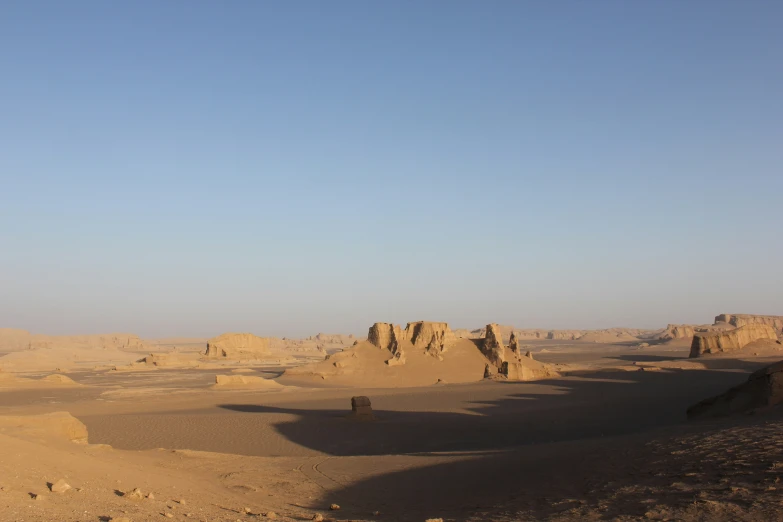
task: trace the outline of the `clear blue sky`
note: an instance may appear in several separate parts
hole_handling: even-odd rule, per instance
[[[491,321],[526,327],[658,327],[670,322],[707,322],[721,312],[783,314],[783,3],[776,1],[525,1],[279,2],[245,1],[20,1],[0,5],[0,325],[45,333],[134,332],[144,336],[211,335],[230,330],[291,337],[324,332],[364,332],[373,321],[448,320],[454,327],[478,327]]]

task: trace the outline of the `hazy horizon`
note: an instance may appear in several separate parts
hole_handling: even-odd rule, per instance
[[[0,326],[50,334],[129,332],[145,337],[208,336],[232,330],[282,337],[365,332],[373,322],[446,321],[455,328],[477,328],[492,322],[524,328],[660,328],[669,323],[709,323],[719,313],[783,314],[783,244],[780,239],[783,150],[783,57],[782,4],[775,2],[510,2],[295,3],[144,1],[122,4],[78,0],[73,2],[22,2],[0,7],[0,141]]]

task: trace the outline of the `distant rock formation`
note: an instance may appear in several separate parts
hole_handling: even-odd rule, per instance
[[[382,323],[378,322],[373,324],[368,331],[368,341],[379,348],[393,353],[397,353],[398,344],[402,337],[400,326],[387,323]]]
[[[730,389],[722,394],[702,401],[688,408],[687,415],[689,419],[704,417],[718,417],[760,408],[769,407],[783,402],[783,360],[752,373],[746,382]]]
[[[247,333],[225,333],[208,341],[206,350],[204,355],[208,357],[223,357],[227,358],[244,357],[250,356],[255,357],[263,356],[269,354],[270,348],[269,338],[263,338]]]
[[[416,321],[407,324],[405,330],[401,330],[399,326],[388,323],[376,323],[371,326],[368,332],[368,341],[379,348],[387,350],[393,354],[398,354],[403,348],[403,344],[415,348],[422,349],[434,356],[438,356],[447,349],[447,345],[456,338],[446,322]],[[400,364],[400,357],[396,364]]]
[[[447,323],[442,322],[418,321],[407,324],[405,329],[402,333],[403,339],[411,343],[416,348],[422,348],[431,353],[435,354],[445,351],[448,343],[455,338]]]
[[[516,356],[520,356],[520,346],[518,338],[516,332],[512,331],[509,342],[509,348]]]
[[[767,339],[768,340],[777,340],[777,336],[775,330],[770,326],[766,324],[749,324],[732,330],[703,333],[698,333],[694,336],[691,348],[690,357],[693,358],[706,354],[712,354],[722,352],[727,352],[740,350],[747,345],[755,341]]]
[[[499,373],[504,376],[509,380],[520,381],[529,381],[555,377],[560,375],[552,366],[535,361],[532,358],[524,357],[516,361],[504,361],[501,366]]]
[[[503,345],[501,333],[497,324],[490,324],[486,326],[486,330],[485,336],[481,345],[481,351],[490,362],[500,369],[505,359],[505,346]]]
[[[744,314],[721,314],[715,317],[715,323],[727,323],[736,327],[740,327],[752,324],[765,324],[771,326],[779,335],[783,330],[783,316],[760,315]]]
[[[678,324],[668,324],[666,328],[662,334],[660,334],[659,339],[664,340],[672,340],[677,339],[692,338],[696,332],[696,325]]]

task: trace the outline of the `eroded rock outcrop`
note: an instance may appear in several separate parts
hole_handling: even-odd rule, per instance
[[[689,419],[704,417],[718,417],[776,405],[783,402],[783,360],[752,373],[745,383],[732,388],[720,395],[702,401],[688,408],[687,415]]]
[[[486,330],[485,336],[481,344],[481,351],[490,362],[500,369],[505,359],[505,347],[502,341],[500,330],[497,324],[490,324],[486,326]]]
[[[678,324],[668,324],[665,330],[658,338],[662,340],[668,340],[692,338],[696,332],[696,325]]]
[[[403,339],[409,342],[416,348],[422,348],[432,353],[439,353],[445,351],[449,342],[454,340],[454,336],[448,324],[444,322],[417,321],[417,322],[408,323],[402,334]]]
[[[690,357],[692,358],[707,354],[736,351],[740,350],[750,343],[760,340],[777,340],[777,336],[775,330],[770,326],[766,324],[749,324],[732,330],[703,333],[698,333],[694,336],[691,348]]]
[[[509,348],[515,355],[520,356],[520,344],[516,332],[512,332],[510,337],[509,344]]]
[[[402,337],[400,326],[387,323],[379,323],[381,322],[372,324],[368,332],[368,341],[379,348],[390,351],[392,353],[396,353],[398,348],[398,344]]]
[[[780,334],[783,330],[783,316],[760,315],[744,314],[721,314],[715,317],[715,323],[727,323],[736,327],[740,327],[753,324],[765,324],[770,326]]]
[[[260,337],[247,333],[225,333],[208,341],[206,350],[204,355],[208,357],[223,357],[227,358],[248,357],[257,357],[269,354],[270,350],[270,346],[269,339]]]
[[[529,381],[555,377],[560,375],[552,366],[533,360],[532,357],[523,357],[515,361],[504,361],[501,366],[499,373],[504,376],[509,380],[520,381]]]
[[[368,330],[368,341],[379,348],[386,350],[396,355],[401,353],[404,347],[422,349],[434,356],[438,356],[447,349],[448,344],[456,339],[447,323],[442,322],[418,321],[407,324],[405,330],[401,330],[399,326],[388,323],[376,323]],[[397,358],[396,364],[401,364],[400,360],[405,360],[402,356]]]

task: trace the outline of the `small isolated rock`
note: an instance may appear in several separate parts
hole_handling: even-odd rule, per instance
[[[118,518],[113,517],[109,519],[109,522],[131,522],[131,520],[130,519],[126,517],[122,517]]]
[[[324,520],[324,516],[319,513],[317,513],[313,516],[312,520],[315,522],[323,522]]]
[[[133,490],[129,492],[125,492],[123,496],[133,500],[141,500],[145,497],[144,496],[142,492],[139,488],[134,488]]]
[[[154,494],[151,491],[146,497],[147,499],[154,500],[155,498]]]
[[[371,514],[373,514],[373,516],[380,516],[381,512],[379,511],[375,511]]]
[[[272,511],[265,513],[265,517],[271,519],[276,519],[277,517],[276,513]]]
[[[57,493],[64,493],[72,488],[72,487],[63,480],[65,479],[60,479],[49,487],[51,491]]]
[[[37,493],[30,493],[29,495],[33,500],[40,501],[44,500],[44,495]]]
[[[173,514],[169,512],[166,512],[162,514],[167,518],[173,518],[174,516]]]
[[[252,510],[248,507],[244,507],[243,511],[244,511],[245,514],[252,514]]]
[[[185,499],[179,499],[174,501],[181,505],[185,505],[186,503]]]
[[[427,519],[426,522],[443,522],[443,519],[441,518],[438,518],[434,519]]]
[[[339,510],[340,510],[340,506],[338,504],[334,503],[332,504],[331,504],[329,509],[334,511]]]

